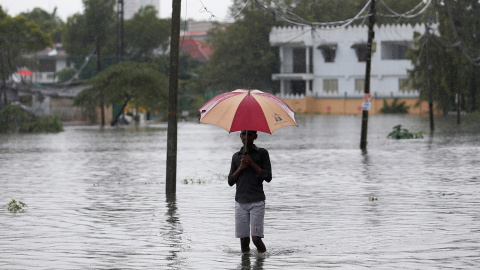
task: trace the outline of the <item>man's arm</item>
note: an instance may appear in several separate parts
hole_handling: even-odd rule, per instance
[[[229,175],[228,180],[229,185],[232,186],[236,183],[241,172],[250,166],[252,166],[252,163],[256,165],[250,158],[248,155],[244,155],[241,160],[240,162],[240,166],[236,167],[235,164],[235,157],[232,158],[232,163]]]

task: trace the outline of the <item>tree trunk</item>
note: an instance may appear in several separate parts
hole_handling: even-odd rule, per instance
[[[101,60],[100,45],[97,36],[96,41],[97,60],[97,74],[101,72],[102,68],[101,64]],[[102,94],[100,94],[100,100],[101,118],[101,126],[104,127],[105,125],[105,105],[104,98]]]
[[[119,111],[115,117],[111,122],[111,126],[115,126],[118,120],[118,119],[123,112],[127,104],[130,99],[129,97],[124,103]]]
[[[0,56],[1,66],[2,72],[1,70],[2,80],[2,90],[0,93],[0,98],[1,100],[1,95],[3,92],[4,104],[7,105],[7,96],[6,81],[6,77],[4,63],[4,58],[3,49],[4,48],[0,49]]]

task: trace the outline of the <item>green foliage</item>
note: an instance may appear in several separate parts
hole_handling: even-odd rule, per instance
[[[15,199],[12,199],[12,201],[8,203],[8,211],[13,212],[21,212],[25,211],[28,206],[24,203],[20,201],[17,202]]]
[[[60,43],[62,35],[63,35],[63,31],[65,24],[56,14],[56,7],[51,14],[42,9],[37,7],[33,9],[33,10],[29,12],[25,12],[20,14],[26,17],[27,19],[36,23],[44,33],[48,34],[54,43]]]
[[[100,100],[102,99],[108,104],[118,103],[121,104],[128,102],[135,106],[139,106],[148,109],[166,109],[168,96],[168,77],[157,71],[158,67],[154,64],[131,62],[123,62],[119,64],[108,68],[100,73],[91,80],[93,87],[82,91],[74,100],[75,105],[82,106],[88,110],[97,107],[101,105]]]
[[[60,83],[65,82],[72,78],[75,74],[76,73],[75,69],[70,68],[66,68],[56,73],[56,75],[58,78],[58,82]]]
[[[132,60],[149,62],[153,55],[153,50],[160,47],[165,50],[168,46],[169,43],[171,19],[159,19],[157,16],[157,10],[152,6],[141,7],[141,9],[135,13],[132,19],[125,21],[125,46],[126,52]]]
[[[0,109],[0,133],[10,133],[14,132],[27,133],[57,133],[63,131],[63,127],[60,121],[58,116],[49,116],[35,117],[34,115],[17,105],[8,105]]]
[[[381,113],[390,114],[403,114],[408,113],[409,106],[405,106],[405,101],[398,103],[398,98],[394,98],[390,106],[389,104],[388,104],[384,98],[383,104],[384,102],[383,106],[380,111]]]
[[[209,89],[221,89],[225,91],[230,91],[239,88],[267,90],[272,89],[274,85],[271,79],[271,74],[275,72],[275,68],[279,63],[279,59],[277,49],[270,46],[269,41],[269,34],[271,29],[274,25],[272,18],[264,10],[257,6],[252,6],[252,8],[242,10],[242,17],[223,30],[221,24],[212,34],[211,44],[216,49],[210,60],[206,63],[205,72],[204,85]]]
[[[0,75],[2,80],[7,80],[12,73],[16,71],[20,63],[27,63],[21,59],[24,59],[24,55],[44,48],[51,45],[51,40],[49,36],[43,32],[35,22],[29,20],[21,15],[14,17],[13,18],[4,12],[0,5],[0,47],[1,51],[0,64]]]
[[[83,14],[75,14],[67,19],[64,33],[62,41],[65,51],[70,55],[79,57],[80,63],[91,52],[93,48],[99,49],[96,52],[97,56],[107,55],[111,56],[116,54],[117,32],[115,13],[114,8],[115,0],[83,0],[85,8]]]
[[[480,23],[480,3],[476,1],[444,1],[440,4],[435,5],[435,14],[433,18],[438,20],[433,22],[438,24],[438,31],[430,33],[428,41],[430,66],[430,80],[433,99],[437,105],[445,114],[456,106],[456,95],[460,95],[462,110],[469,112],[479,110],[480,98],[480,67],[468,59],[466,54],[473,58],[478,57],[478,44],[480,44],[480,37],[478,27]],[[409,71],[409,76],[412,80],[414,88],[419,89],[421,98],[427,101],[429,92],[426,56],[426,35],[415,34],[415,48],[408,52],[408,58],[412,61],[414,68]]]
[[[326,0],[307,1],[301,0],[282,0],[283,5],[299,16],[312,22],[322,22],[343,21],[354,17],[369,1],[367,0],[334,0],[336,1]],[[419,0],[404,0],[400,1],[396,0],[385,0],[381,1],[377,1],[376,10],[377,8],[377,14],[390,14],[393,13],[387,9],[389,8],[400,14],[411,10],[418,4]],[[409,19],[394,17],[376,16],[376,24],[391,24],[410,23],[412,24],[421,22],[421,16],[418,18],[409,18]],[[359,24],[363,22],[363,16],[353,23],[355,24]]]
[[[423,138],[423,136],[422,132],[414,133],[411,132],[404,128],[402,129],[401,125],[397,125],[393,127],[393,131],[390,133],[389,133],[387,137],[389,138],[396,139],[412,139]]]

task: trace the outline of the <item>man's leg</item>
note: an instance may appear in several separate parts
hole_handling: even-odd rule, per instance
[[[256,247],[257,247],[258,251],[262,253],[266,251],[266,248],[262,240],[262,238],[264,235],[264,221],[265,207],[265,203],[264,201],[260,201],[253,204],[254,205],[250,212],[251,229],[252,241]]]
[[[258,251],[262,253],[266,251],[266,248],[262,240],[263,239],[257,236],[252,236],[252,240],[255,246],[256,246]]]
[[[239,204],[241,203],[236,202],[235,207],[235,234],[237,238],[240,238],[242,252],[247,252],[251,249],[249,247],[250,239],[250,217],[248,211],[246,211],[244,207],[246,205]]]
[[[249,245],[250,241],[250,237],[246,237],[244,238],[240,238],[241,246],[242,253],[243,252],[248,252],[250,250]]]

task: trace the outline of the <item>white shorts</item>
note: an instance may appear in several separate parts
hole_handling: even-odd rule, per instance
[[[252,236],[264,237],[264,225],[265,205],[265,201],[258,201],[260,202],[247,203],[243,203],[235,202],[235,234],[237,238],[244,238]]]

